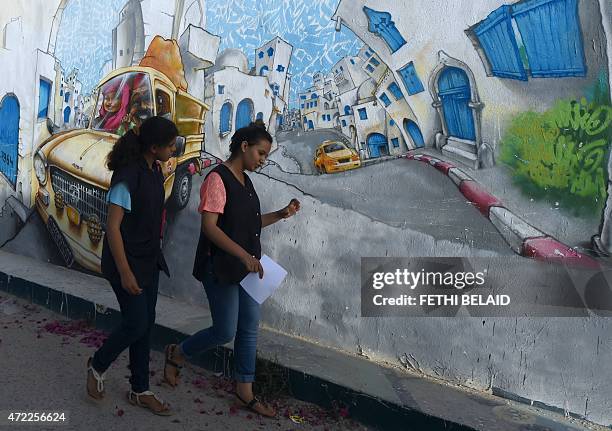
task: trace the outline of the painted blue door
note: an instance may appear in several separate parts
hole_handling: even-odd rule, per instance
[[[20,110],[19,102],[15,96],[7,95],[3,99],[0,105],[0,171],[13,186],[16,186],[17,173],[18,153],[19,128]]]
[[[236,112],[236,129],[248,126],[253,120],[253,102],[249,99],[243,99],[238,105]]]
[[[471,94],[469,80],[465,72],[459,68],[451,67],[447,67],[440,75],[438,81],[439,95],[442,102],[443,112],[449,135],[455,137],[470,140],[475,140],[475,132],[474,121],[472,111],[468,104],[470,102]]]
[[[308,128],[309,130],[313,130],[314,128],[313,122],[312,120],[308,120]]]
[[[368,136],[367,140],[367,144],[369,149],[370,157],[373,158],[379,157],[382,155],[388,155],[388,145],[386,137],[384,135],[377,133],[373,133]]]
[[[420,130],[417,124],[410,120],[404,119],[404,127],[406,132],[411,138],[416,147],[419,148],[424,147],[424,139]]]
[[[66,107],[64,111],[64,123],[69,123],[71,111],[70,107]]]

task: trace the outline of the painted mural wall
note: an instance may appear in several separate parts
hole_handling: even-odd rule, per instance
[[[447,256],[561,259],[606,261],[612,249],[610,185],[612,12],[606,0],[428,1],[356,0],[281,1],[275,0],[101,0],[18,0],[0,10],[0,41],[0,249],[98,275],[107,210],[106,195],[111,175],[103,161],[116,139],[151,115],[163,115],[176,121],[185,142],[180,152],[164,166],[168,219],[163,246],[174,277],[161,280],[161,292],[178,300],[207,305],[203,290],[190,275],[199,224],[199,188],[208,169],[228,156],[231,134],[249,121],[262,121],[275,138],[267,166],[251,175],[265,209],[273,210],[297,196],[303,204],[299,215],[262,234],[263,249],[290,271],[286,285],[264,305],[264,325],[376,360],[484,390],[497,389],[571,411],[602,424],[612,423],[612,323],[603,318],[360,318],[360,257],[365,256]]]

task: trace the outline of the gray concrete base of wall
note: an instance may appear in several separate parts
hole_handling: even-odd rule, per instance
[[[528,406],[510,399],[513,394],[502,394],[505,398],[454,386],[400,369],[371,361],[265,328],[261,328],[258,340],[258,358],[283,370],[291,393],[297,398],[329,408],[335,401],[348,406],[351,417],[378,429],[427,430],[580,430],[605,428],[574,418],[565,418],[556,412],[533,406]],[[0,290],[28,300],[57,312],[70,319],[86,319],[100,329],[111,329],[121,320],[115,297],[107,282],[103,279],[45,263],[29,258],[0,251]],[[156,324],[153,335],[153,348],[161,350],[165,344],[179,341],[211,324],[208,309],[161,296],[158,300]],[[196,364],[218,371],[231,370],[232,344],[204,353],[194,360]]]

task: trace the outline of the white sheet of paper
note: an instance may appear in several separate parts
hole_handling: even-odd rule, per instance
[[[251,272],[240,282],[241,285],[248,294],[256,301],[261,304],[280,286],[287,274],[286,270],[268,256],[264,254],[260,260],[264,271],[264,275],[262,279],[259,278],[259,274]]]

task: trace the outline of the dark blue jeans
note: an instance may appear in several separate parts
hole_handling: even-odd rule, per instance
[[[130,381],[132,390],[139,393],[149,390],[149,361],[151,332],[155,322],[155,312],[158,290],[159,271],[155,271],[151,285],[139,286],[143,291],[140,295],[131,295],[119,284],[110,284],[118,300],[122,316],[122,320],[119,326],[115,329],[93,357],[92,364],[93,368],[100,373],[104,373],[122,352],[129,346],[129,358],[131,374]]]
[[[206,265],[203,283],[206,293],[213,322],[211,327],[201,330],[183,341],[179,348],[185,357],[189,358],[198,353],[234,340],[234,378],[239,382],[253,382],[255,378],[256,348],[258,328],[260,315],[260,304],[253,300],[239,284],[222,284],[213,273],[210,259]]]

